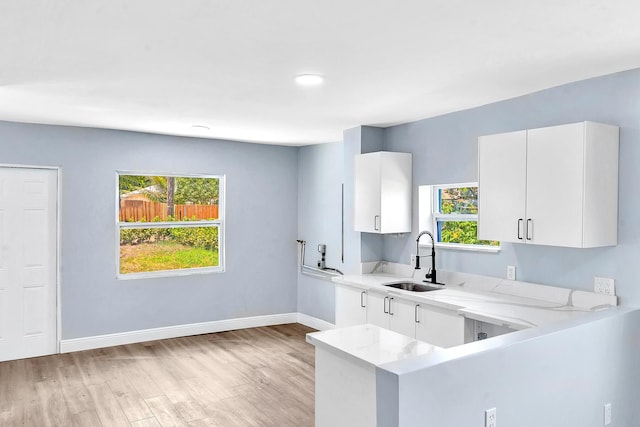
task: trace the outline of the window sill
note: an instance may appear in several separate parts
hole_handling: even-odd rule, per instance
[[[128,273],[124,274],[120,273],[117,274],[117,280],[128,280],[143,279],[167,277],[182,276],[195,275],[200,274],[221,273],[225,272],[223,267],[202,267],[200,268],[181,269],[173,270],[165,270],[153,272]]]
[[[463,244],[438,243],[435,243],[435,247],[439,249],[454,250],[476,252],[491,253],[495,253],[500,252],[501,249],[500,246],[471,245]],[[420,246],[423,247],[431,247],[431,244],[425,244],[421,243]]]

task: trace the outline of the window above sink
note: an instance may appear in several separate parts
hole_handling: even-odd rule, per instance
[[[477,235],[478,213],[478,186],[477,182],[419,186],[419,229],[431,231],[434,235],[436,247],[462,250],[485,251],[496,252],[500,250],[500,242],[478,240]]]

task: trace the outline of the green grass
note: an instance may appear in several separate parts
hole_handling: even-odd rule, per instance
[[[218,252],[200,248],[196,248],[178,243],[166,241],[152,243],[146,243],[135,245],[121,245],[120,252],[120,274],[182,269],[218,266]]]

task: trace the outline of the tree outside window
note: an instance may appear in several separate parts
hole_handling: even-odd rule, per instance
[[[456,184],[433,186],[433,215],[438,243],[444,243],[465,245],[500,246],[500,241],[478,240],[477,235],[478,203],[478,190],[477,183],[468,183],[466,184]]]

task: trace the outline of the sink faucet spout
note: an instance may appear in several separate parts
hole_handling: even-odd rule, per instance
[[[437,283],[435,263],[435,242],[434,237],[432,233],[428,231],[423,231],[418,234],[416,241],[416,248],[415,269],[420,269],[420,252],[419,245],[420,239],[423,235],[427,234],[431,239],[432,247],[431,256],[431,260],[432,264],[430,272],[425,275],[425,278],[430,279],[431,283]]]

